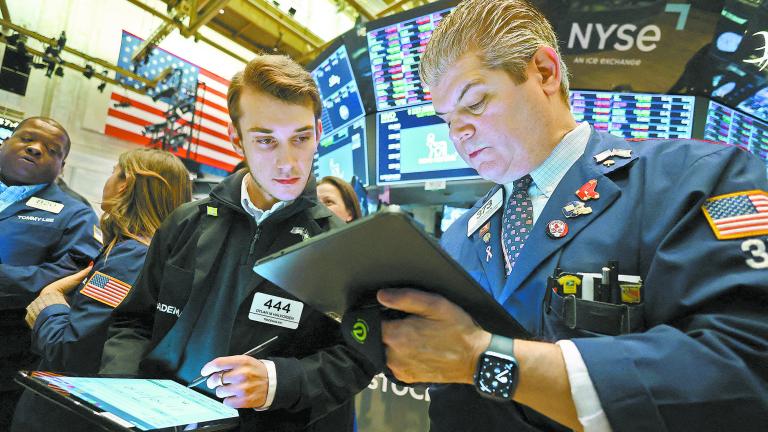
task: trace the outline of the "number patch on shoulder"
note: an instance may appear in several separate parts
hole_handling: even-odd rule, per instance
[[[768,268],[768,252],[766,249],[766,242],[761,239],[751,239],[741,242],[741,250],[746,253],[748,257],[746,260],[746,264],[753,269],[764,269]]]
[[[293,329],[298,327],[302,311],[304,306],[302,302],[270,295],[260,292],[255,294],[252,303],[249,314],[249,319],[267,324]]]

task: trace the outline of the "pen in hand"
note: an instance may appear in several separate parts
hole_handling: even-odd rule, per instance
[[[259,352],[269,344],[278,339],[278,335],[271,338],[242,354],[244,355],[251,356]],[[187,386],[189,388],[195,387],[205,381],[209,377],[202,375],[190,382]]]

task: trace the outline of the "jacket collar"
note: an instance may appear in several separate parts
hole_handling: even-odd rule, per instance
[[[313,172],[312,172],[303,191],[293,202],[277,211],[265,220],[264,224],[278,223],[306,209],[314,207],[312,213],[315,218],[331,217],[332,213],[324,206],[320,205],[317,197],[316,186],[316,180]],[[241,197],[241,187],[244,176],[247,174],[248,170],[241,170],[227,177],[212,190],[210,194],[211,200],[215,203],[219,203],[237,212],[250,217],[242,207],[240,199]]]
[[[70,196],[63,191],[53,182],[52,182],[25,199],[20,200],[10,205],[0,213],[0,220],[4,220],[11,216],[16,214],[26,207],[27,209],[26,203],[30,198],[35,197],[41,198],[43,199],[68,205],[73,204],[66,198]]]

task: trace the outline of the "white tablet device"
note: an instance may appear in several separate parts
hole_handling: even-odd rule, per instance
[[[192,431],[201,430],[210,431],[227,430],[239,425],[238,410],[227,407],[220,402],[174,381],[165,379],[152,379],[67,376],[41,371],[20,371],[16,380],[35,393],[98,424],[105,430],[121,432],[132,431]]]

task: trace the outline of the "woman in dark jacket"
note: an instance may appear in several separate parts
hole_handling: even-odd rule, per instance
[[[92,266],[47,286],[27,308],[26,321],[32,329],[32,349],[42,357],[38,370],[82,374],[97,373],[112,312],[129,292],[141,270],[151,238],[164,219],[177,207],[191,199],[191,184],[188,171],[177,157],[167,152],[154,149],[137,149],[122,154],[104,187],[101,207],[104,212],[100,220],[101,232],[94,235],[103,237],[104,247]],[[42,410],[41,400],[27,391],[18,404],[13,426],[14,431],[48,430],[58,419],[58,410],[47,406]],[[76,288],[73,295],[67,296]]]

